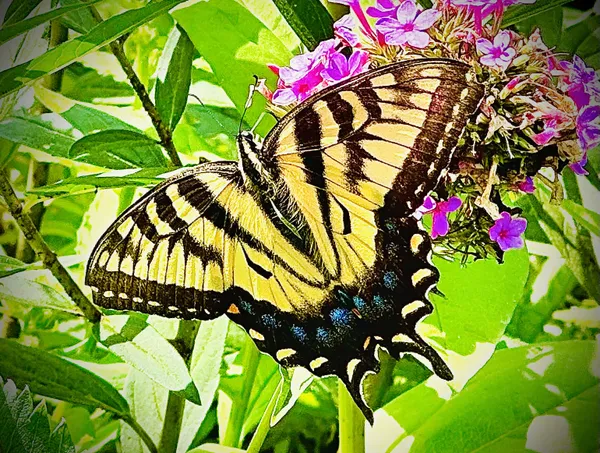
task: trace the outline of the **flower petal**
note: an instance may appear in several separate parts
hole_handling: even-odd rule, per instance
[[[488,54],[493,51],[494,47],[494,44],[487,39],[485,38],[478,38],[476,42],[476,47],[479,52],[484,54]]]
[[[418,15],[418,16],[414,22],[414,25],[417,30],[426,30],[432,26],[433,26],[436,21],[441,17],[441,12],[434,9],[428,9]]]
[[[457,196],[453,196],[446,201],[442,203],[440,203],[440,209],[445,212],[453,212],[460,208],[462,204],[462,200],[458,197]]]
[[[291,88],[285,88],[283,89],[279,89],[274,92],[272,99],[272,103],[278,105],[288,105],[296,101],[297,101],[297,97]]]
[[[499,32],[494,39],[494,46],[497,47],[504,49],[508,48],[510,45],[510,33],[504,30],[500,32]]]
[[[406,32],[405,35],[406,42],[413,47],[421,49],[427,47],[430,41],[430,37],[426,32],[420,31],[416,31]]]
[[[396,16],[398,21],[403,24],[415,22],[414,21],[417,14],[417,8],[413,0],[405,0],[400,6],[397,11]]]
[[[434,212],[433,217],[431,235],[432,238],[435,238],[439,236],[444,236],[448,233],[449,229],[449,223],[447,219],[446,214],[441,212]]]
[[[421,207],[418,209],[423,209],[422,213],[423,212],[427,212],[431,211],[436,208],[437,204],[435,200],[431,196],[427,196],[424,200]]]

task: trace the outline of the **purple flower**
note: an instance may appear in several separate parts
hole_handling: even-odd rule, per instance
[[[579,143],[583,151],[587,151],[599,145],[600,143],[600,105],[592,105],[594,106],[589,106],[583,109],[579,114],[576,121],[576,127]]]
[[[325,69],[321,72],[322,78],[331,83],[335,83],[363,72],[368,68],[369,62],[369,55],[366,51],[356,50],[348,59],[340,52],[335,53],[331,56]]]
[[[343,16],[337,21],[333,25],[334,30],[334,34],[346,45],[350,47],[357,48],[362,47],[358,35],[354,32],[355,26],[354,18],[350,14],[346,14],[348,15]]]
[[[504,30],[496,35],[493,43],[485,38],[479,38],[476,42],[477,49],[482,55],[480,62],[484,65],[491,67],[497,67],[506,70],[510,64],[516,52],[510,45],[510,33]]]
[[[523,238],[521,236],[527,227],[527,223],[526,219],[514,217],[514,218],[507,212],[502,212],[501,216],[489,230],[489,235],[492,240],[498,243],[499,246],[502,251],[506,251],[512,248],[522,248],[524,244]]]
[[[580,161],[570,164],[569,166],[574,173],[578,175],[584,176],[589,174],[584,168],[587,163],[587,151],[585,151]]]
[[[592,96],[596,97],[600,97],[600,81],[596,72],[593,68],[586,67],[585,63],[579,56],[575,55],[572,62],[566,61],[560,61],[560,67],[565,73],[563,81],[567,86],[566,90],[579,109],[588,105]]]
[[[384,18],[396,18],[397,10],[400,5],[395,3],[393,0],[377,0],[376,7],[367,7],[366,13],[372,17],[375,17],[379,19]]]
[[[456,6],[463,6],[468,8],[472,13],[476,32],[480,34],[483,32],[482,20],[491,14],[495,12],[500,17],[503,13],[505,8],[514,4],[533,4],[537,0],[450,0],[450,3]]]
[[[432,213],[432,224],[431,237],[435,238],[439,236],[445,236],[449,230],[448,213],[456,211],[461,206],[462,202],[460,198],[454,196],[445,201],[436,202],[431,196],[427,196],[424,201],[421,207],[417,208],[417,215]]]
[[[440,18],[441,13],[434,9],[429,9],[423,12],[419,12],[416,5],[413,0],[405,0],[398,8],[396,14],[396,18],[383,18],[377,21],[377,30],[382,33],[386,44],[403,46],[408,45],[417,48],[424,48],[428,46],[430,41],[430,36],[424,31],[431,27]]]
[[[359,21],[360,27],[364,35],[368,36],[375,41],[377,41],[377,37],[366,17],[364,12],[360,4],[359,0],[328,0],[332,3],[335,3],[345,5],[349,7],[355,15]]]
[[[532,178],[529,176],[527,176],[526,179],[518,184],[518,188],[523,192],[529,194],[534,193],[535,189],[534,183]]]

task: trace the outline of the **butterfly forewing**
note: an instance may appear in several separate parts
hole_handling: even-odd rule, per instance
[[[366,373],[378,371],[377,346],[385,347],[395,358],[408,351],[426,358],[439,375],[447,379],[452,375],[436,352],[416,332],[416,322],[433,310],[426,293],[437,281],[439,275],[428,259],[431,249],[429,239],[411,215],[436,185],[449,163],[469,116],[475,111],[483,94],[481,86],[471,81],[468,65],[438,58],[392,64],[363,74],[312,96],[283,118],[266,138],[258,157],[269,177],[266,190],[234,162],[206,163],[166,181],[140,199],[116,221],[96,246],[89,263],[86,283],[93,288],[95,302],[105,307],[189,318],[209,319],[224,313],[247,329],[259,347],[285,365],[302,365],[318,375],[338,374],[367,417],[373,418],[360,389]]]

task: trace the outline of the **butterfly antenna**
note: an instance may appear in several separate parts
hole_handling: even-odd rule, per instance
[[[248,109],[252,104],[253,97],[256,90],[258,86],[259,81],[258,77],[255,75],[253,76],[255,80],[254,84],[249,86],[249,91],[247,99],[244,108],[243,112],[241,116],[239,125],[238,130],[238,134],[241,133],[243,121],[246,113]]]
[[[206,110],[209,115],[220,127],[229,135],[229,130],[228,132],[226,128],[213,113],[203,102],[198,96],[192,93],[188,93],[188,96],[195,98]]]

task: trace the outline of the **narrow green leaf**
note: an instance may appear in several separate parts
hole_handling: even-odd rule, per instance
[[[90,405],[108,410],[120,416],[129,415],[129,407],[126,401],[115,388],[99,377],[83,368],[57,356],[31,347],[24,346],[14,341],[0,338],[0,375],[13,380],[18,387],[29,386],[34,393],[49,397],[84,405]]]
[[[118,356],[135,368],[166,388],[177,393],[193,403],[200,405],[200,397],[184,361],[173,346],[139,316],[119,315],[103,316],[100,325],[100,339],[102,343]]]
[[[172,11],[172,15],[185,30],[197,49],[210,65],[215,75],[216,83],[223,88],[236,107],[239,113],[243,111],[249,92],[249,86],[254,83],[253,75],[267,79],[267,84],[272,87],[276,87],[276,76],[265,66],[269,63],[286,66],[293,55],[270,30],[244,7],[234,0],[221,0],[219,1],[188,3]],[[246,114],[247,122],[253,125],[265,108],[265,100],[259,95],[254,95],[253,104]],[[274,123],[265,119],[258,127],[257,132],[261,135],[265,135]],[[207,33],[206,24],[219,24]]]
[[[284,372],[284,378],[281,385],[278,389],[279,393],[276,405],[270,420],[270,425],[273,426],[279,422],[293,407],[299,398],[314,380],[314,375],[304,368],[296,367],[289,372]],[[291,378],[289,375],[291,372]]]
[[[190,362],[190,373],[195,384],[199,390],[202,402],[202,407],[186,402],[178,443],[178,451],[185,451],[189,448],[209,411],[219,386],[221,364],[224,351],[229,321],[223,316],[216,319],[202,322],[199,329],[195,342]]]
[[[533,4],[526,4],[513,6],[507,9],[506,13],[504,15],[502,23],[502,28],[505,28],[537,15],[548,11],[556,7],[569,3],[570,0],[538,0]]]
[[[97,25],[98,21],[94,16],[89,7],[84,9],[79,9],[64,15],[60,18],[60,22],[67,27],[81,34],[87,33]],[[61,6],[70,6],[78,3],[82,0],[60,0]]]
[[[35,271],[31,270],[14,274],[0,279],[0,298],[4,303],[9,304],[41,307],[74,313],[79,313],[77,307],[63,293],[56,290],[42,281],[47,281],[48,277],[52,278],[49,271]]]
[[[27,17],[41,2],[41,0],[12,0],[12,1],[6,10],[2,27],[3,28],[8,25],[10,25],[21,21]]]
[[[158,444],[162,433],[169,392],[167,389],[134,368],[132,368],[127,378],[124,390],[125,397],[129,403],[132,410],[132,415],[138,424],[143,427],[146,432],[152,439],[156,446]],[[123,452],[132,453],[144,453],[146,450],[143,441],[127,423],[122,421],[120,440]]]
[[[597,236],[600,236],[600,214],[585,208],[582,206],[570,200],[563,200],[562,207],[579,223],[591,233]]]
[[[76,102],[71,108],[61,113],[61,116],[81,132],[86,135],[97,132],[113,129],[127,130],[140,133],[142,132],[136,127],[114,116],[95,108],[86,106]]]
[[[333,19],[327,10],[319,0],[306,0],[302,2],[298,2],[293,0],[273,0],[282,15],[296,33],[302,42],[309,50],[313,50],[320,42],[333,37]]]
[[[32,265],[11,257],[0,255],[0,278],[6,277],[29,269]]]
[[[15,21],[6,21],[0,30],[0,45],[19,35],[27,32],[46,22],[60,18],[67,14],[100,2],[101,0],[89,0],[86,2],[79,2],[75,4],[54,9],[48,12],[34,16],[34,17],[24,20],[24,17]],[[28,0],[26,3],[21,0],[14,0],[12,4],[18,4],[22,2],[24,5],[34,2],[39,3],[39,0]]]
[[[117,170],[96,174],[70,178],[64,180],[55,184],[34,188],[28,193],[41,196],[56,197],[94,191],[100,189],[114,189],[126,187],[151,187],[161,182],[164,178],[158,177],[166,172],[164,167],[157,168],[132,169],[124,170]]]
[[[167,163],[160,145],[154,140],[143,134],[126,130],[107,130],[86,136],[74,143],[69,151],[69,158],[78,161],[96,165],[107,168],[118,169],[154,167],[166,167]]]
[[[76,449],[74,445],[66,424],[62,419],[58,424],[55,429],[51,434],[48,445],[48,449],[50,452],[57,453],[61,452],[68,453],[75,453]]]
[[[441,453],[463,451],[493,452],[508,451],[559,451],[592,451],[597,448],[597,427],[600,422],[600,407],[596,404],[600,396],[598,375],[594,375],[593,365],[597,350],[595,341],[570,341],[539,344],[498,351],[486,367],[481,370],[468,385],[415,431],[409,434],[415,437],[410,451],[433,451]]]
[[[85,55],[96,50],[145,23],[164,13],[184,0],[162,0],[153,2],[141,8],[123,13],[112,17],[98,25],[85,35],[79,36],[52,49],[40,56],[30,61],[4,71],[0,73],[0,98],[17,91],[27,85],[44,76],[59,70]]]
[[[156,106],[163,120],[171,130],[175,129],[186,107],[191,79],[191,69],[195,48],[185,31],[178,27],[174,27],[168,39],[158,64],[157,77],[155,91]]]
[[[223,446],[219,444],[207,443],[188,451],[188,453],[245,453],[246,450],[230,447]]]
[[[0,123],[0,137],[17,144],[21,144],[47,153],[59,157],[67,157],[69,149],[75,141],[69,132],[57,129],[47,122],[43,122],[38,119],[26,117],[11,117]]]

